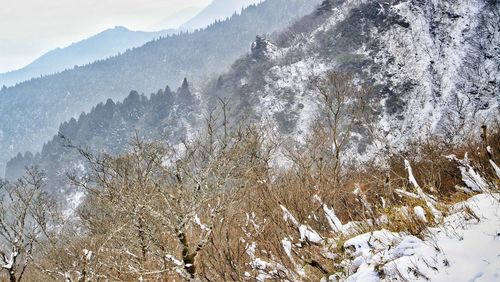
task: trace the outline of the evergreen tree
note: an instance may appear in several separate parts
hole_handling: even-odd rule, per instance
[[[323,15],[323,14],[331,12],[333,9],[334,3],[332,2],[336,1],[339,2],[336,0],[326,0],[321,3],[316,12],[317,15]]]
[[[183,90],[187,90],[185,89],[189,90],[189,85],[187,79],[188,78],[184,78],[184,79],[182,83],[181,88]]]
[[[218,90],[222,89],[224,83],[222,75],[221,77],[220,75],[217,81],[216,88]]]
[[[252,54],[257,55],[259,54],[266,49],[267,42],[266,42],[265,38],[259,35],[257,35],[255,40],[251,47],[251,50]]]
[[[178,98],[179,105],[186,107],[186,106],[190,106],[192,105],[194,101],[194,97],[193,97],[189,87],[189,84],[186,77],[184,79],[181,86],[178,91],[177,96],[177,100]]]

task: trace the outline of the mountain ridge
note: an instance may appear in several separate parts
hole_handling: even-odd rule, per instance
[[[167,141],[174,144],[197,129],[203,121],[203,113],[208,114],[222,98],[232,102],[233,121],[243,117],[257,123],[265,122],[270,125],[286,139],[299,140],[307,135],[318,113],[319,97],[315,88],[311,88],[311,78],[322,76],[332,70],[350,72],[359,83],[370,86],[371,94],[368,101],[370,122],[356,128],[351,139],[350,154],[367,158],[372,157],[382,150],[401,150],[400,146],[426,134],[438,134],[444,137],[459,140],[470,127],[480,128],[484,120],[495,118],[499,110],[499,98],[493,94],[498,92],[498,76],[490,62],[495,60],[495,40],[499,40],[498,33],[483,51],[486,62],[488,76],[481,75],[462,80],[462,76],[451,80],[454,86],[442,87],[433,90],[429,85],[439,86],[440,80],[419,82],[412,74],[419,71],[422,75],[448,77],[457,72],[456,68],[461,69],[460,74],[474,73],[469,67],[470,57],[475,58],[477,50],[468,46],[474,42],[466,40],[457,45],[449,43],[448,37],[464,26],[450,24],[456,16],[453,12],[439,25],[414,35],[412,25],[427,18],[426,11],[445,14],[451,10],[460,10],[461,21],[476,22],[465,32],[480,33],[485,25],[480,24],[489,17],[474,13],[476,6],[446,2],[451,6],[436,7],[428,3],[412,4],[408,1],[395,1],[381,5],[375,1],[361,1],[354,4],[349,1],[325,1],[317,10],[299,20],[283,31],[270,38],[258,36],[252,45],[250,53],[236,60],[229,70],[196,90],[195,95],[199,101],[195,116],[191,116],[188,127],[167,118],[163,119],[161,123],[165,128],[154,125],[144,127],[144,123],[128,124],[139,129],[140,135],[150,139],[148,132],[167,132]],[[436,33],[434,44],[439,44],[451,57],[445,56],[440,61],[422,60],[429,55],[426,48],[411,43]],[[471,85],[465,90],[462,85],[470,80],[492,80],[496,83],[488,83],[490,88]],[[454,68],[446,66],[454,62],[456,49],[469,50]],[[91,137],[114,144],[112,137],[104,132]],[[462,109],[456,109],[455,98],[467,102]],[[390,50],[390,43],[395,40],[402,43],[396,48]],[[91,138],[86,136],[79,145],[88,146]],[[417,115],[423,110],[437,113],[425,115]],[[179,106],[172,102],[165,111]],[[456,131],[462,120],[467,125]],[[24,164],[21,158],[17,167],[22,168]],[[437,75],[432,68],[441,69]],[[125,135],[119,135],[122,141],[126,139]],[[488,35],[484,35],[484,40],[490,40]],[[146,114],[138,119],[148,118]],[[59,155],[56,150],[51,155]],[[171,139],[177,135],[178,140]],[[470,101],[470,97],[478,98]]]
[[[181,30],[185,30],[192,31],[202,28],[214,23],[215,21],[219,21],[224,20],[228,17],[235,13],[239,13],[245,8],[251,5],[257,4],[263,1],[261,0],[214,0],[206,7],[202,10],[194,17],[179,27]]]
[[[294,20],[313,10],[320,0],[309,1],[301,0],[292,2],[284,6],[285,0],[269,0],[257,5],[253,5],[244,10],[241,15],[235,15],[226,21],[211,25],[203,30],[192,33],[183,33],[153,41],[117,56],[50,76],[40,78],[0,91],[0,118],[3,122],[0,126],[0,171],[8,160],[19,152],[39,150],[44,142],[56,133],[60,123],[76,116],[83,111],[89,111],[91,107],[109,98],[119,101],[133,88],[142,93],[152,93],[168,85],[176,86],[185,76],[191,81],[203,81],[208,73],[217,73],[223,71],[237,58],[248,51],[250,45],[257,34],[270,33],[285,27]]]
[[[10,87],[28,80],[42,76],[46,76],[58,73],[71,68],[84,65],[113,56],[132,48],[138,47],[151,40],[169,35],[178,31],[174,29],[170,29],[155,32],[133,31],[121,26],[116,27],[107,29],[97,34],[64,47],[59,47],[49,51],[39,57],[29,64],[19,69],[0,74],[0,85],[4,85]]]

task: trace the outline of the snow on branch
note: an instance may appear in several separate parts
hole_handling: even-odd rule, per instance
[[[409,161],[405,159],[405,168],[407,169],[409,182],[412,184],[416,191],[419,198],[425,202],[430,211],[434,217],[435,221],[438,222],[442,218],[442,214],[435,206],[437,203],[436,199],[432,196],[425,193],[417,182],[413,174],[412,169],[412,168]],[[408,195],[413,194],[407,192],[404,194]]]
[[[459,165],[459,167],[462,176],[462,180],[469,189],[474,192],[482,192],[486,191],[488,187],[487,183],[482,176],[477,173],[471,165],[467,153],[465,153],[464,159],[460,160],[455,155],[451,155],[447,156],[448,159],[456,161]],[[499,172],[497,169],[496,171],[497,175]]]
[[[395,191],[398,195],[403,196],[410,197],[415,199],[419,199],[419,196],[413,193],[400,189],[395,189]]]
[[[17,249],[14,248],[13,253],[12,251],[9,257],[8,257],[4,255],[3,258],[3,260],[4,264],[2,264],[2,268],[9,270],[12,269],[16,259],[18,255]]]
[[[497,178],[499,178],[500,180],[500,169],[494,161],[490,159],[489,161],[493,168],[497,176]]]
[[[337,232],[341,231],[343,226],[340,220],[336,215],[333,209],[331,209],[325,204],[324,203],[323,208],[324,212],[328,222],[332,231]]]
[[[405,159],[404,161],[405,167],[408,173],[408,178],[409,182],[414,186],[415,189],[421,188],[420,187],[415,178],[413,174],[412,168],[409,161]]]
[[[342,229],[343,225],[340,220],[336,215],[333,209],[329,208],[326,204],[324,204],[320,197],[318,195],[314,195],[313,200],[317,202],[322,205],[327,221],[330,226],[331,230],[334,232],[342,232]]]
[[[294,226],[295,225],[298,228],[300,225],[298,221],[295,218],[289,211],[287,208],[282,205],[280,205],[280,207],[284,213],[283,218],[286,221],[284,222],[288,222],[290,220]]]
[[[291,221],[293,225],[297,228],[300,234],[301,240],[302,241],[307,241],[311,243],[318,244],[322,245],[324,241],[320,234],[318,233],[310,227],[306,225],[300,224],[297,219],[293,216],[287,208],[280,204],[280,208],[284,211],[284,215],[283,217],[286,222]]]

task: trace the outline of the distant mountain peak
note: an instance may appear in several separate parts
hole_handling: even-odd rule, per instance
[[[116,26],[112,29],[114,30],[123,31],[130,31],[129,29],[124,26]]]
[[[239,13],[242,9],[254,4],[262,2],[262,0],[213,0],[212,2],[193,18],[181,26],[181,29],[191,31],[204,28],[218,20],[223,20],[229,17],[235,13]]]
[[[174,33],[174,30],[167,30],[155,32],[146,32],[132,31],[123,26],[116,26],[105,30],[88,38],[73,43],[66,47],[62,48],[58,47],[46,53],[28,65],[18,70],[5,73],[0,73],[0,85],[13,86],[16,84],[38,77],[52,74],[73,68],[75,65],[80,66],[113,56],[132,48],[141,46],[147,42],[159,37]]]

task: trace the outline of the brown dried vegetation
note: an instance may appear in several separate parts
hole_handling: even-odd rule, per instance
[[[419,184],[425,192],[447,203],[462,200],[468,196],[454,188],[463,184],[457,164],[445,156],[454,154],[461,158],[467,151],[473,164],[489,182],[492,190],[498,189],[498,179],[490,164],[490,159],[498,163],[500,132],[497,124],[483,130],[481,139],[472,135],[461,144],[454,144],[438,138],[426,139],[408,145],[407,150],[383,158],[377,163],[350,165],[343,162],[352,131],[356,130],[363,118],[365,98],[369,90],[355,88],[348,76],[333,75],[318,83],[325,107],[323,119],[318,121],[304,144],[281,146],[266,129],[253,125],[242,125],[228,128],[226,119],[209,118],[206,134],[198,140],[184,144],[182,150],[175,150],[158,142],[150,143],[137,139],[132,142],[128,153],[121,156],[95,155],[80,150],[89,162],[90,171],[85,175],[70,175],[71,183],[86,193],[86,199],[77,211],[78,221],[63,223],[46,217],[40,228],[50,222],[59,233],[32,237],[36,252],[30,255],[26,280],[103,281],[252,281],[265,268],[268,280],[290,280],[318,281],[322,277],[340,270],[343,257],[342,242],[346,237],[329,229],[323,207],[332,208],[343,223],[359,221],[358,233],[381,228],[410,233],[419,236],[433,223],[431,216],[426,224],[414,216],[403,215],[401,208],[425,207],[423,200],[399,196],[394,190],[413,191],[403,160],[409,160]],[[297,226],[290,220],[285,220],[282,206],[286,208],[297,222],[314,230],[323,238],[322,244],[301,238]],[[273,157],[281,151],[291,163],[287,168],[273,167]],[[288,242],[294,245],[290,254],[283,245]]]

